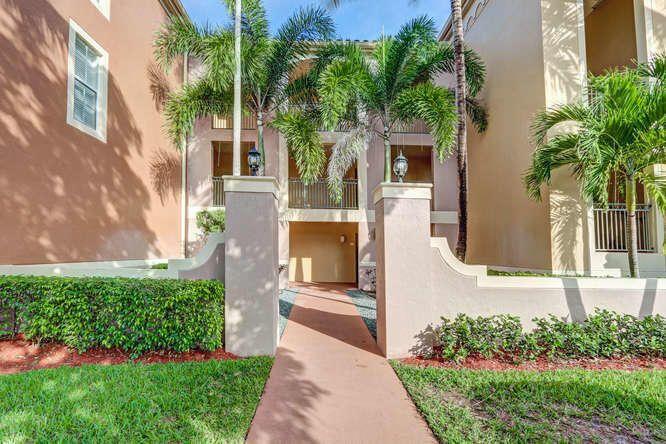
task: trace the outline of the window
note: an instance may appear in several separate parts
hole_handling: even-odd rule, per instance
[[[70,21],[70,32],[69,51],[67,123],[106,143],[106,126],[108,55],[100,46],[73,21]]]
[[[90,0],[104,16],[108,19],[110,19],[110,1],[112,0]]]

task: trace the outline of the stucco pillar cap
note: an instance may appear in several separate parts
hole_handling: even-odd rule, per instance
[[[262,176],[223,176],[224,186],[224,192],[232,192],[257,193],[272,193],[277,200],[279,193],[279,185],[277,179],[274,177]]]
[[[373,200],[376,205],[380,200],[387,198],[402,199],[420,199],[431,200],[433,184],[416,183],[382,182],[374,189],[373,196]]]

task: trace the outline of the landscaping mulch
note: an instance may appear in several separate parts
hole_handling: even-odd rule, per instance
[[[200,362],[214,360],[236,360],[238,357],[221,349],[212,352],[194,351],[182,353],[166,352],[153,352],[147,353],[136,359],[132,359],[129,354],[117,349],[93,349],[80,353],[60,343],[47,343],[37,344],[19,336],[19,338],[0,340],[0,374],[12,374],[39,369],[98,364],[99,365],[115,365],[130,362],[137,362],[146,364],[178,362]]]
[[[535,371],[548,371],[564,369],[603,370],[624,370],[628,371],[649,370],[666,370],[666,358],[651,358],[647,357],[635,358],[600,359],[587,359],[552,361],[545,358],[539,358],[533,361],[527,361],[515,363],[508,360],[490,359],[477,356],[468,358],[458,363],[453,361],[447,361],[439,359],[431,359],[419,357],[403,359],[399,361],[408,365],[424,367],[435,367],[451,369],[490,370],[499,371],[512,370]]]

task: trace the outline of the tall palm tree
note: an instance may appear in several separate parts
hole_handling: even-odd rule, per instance
[[[457,166],[459,191],[458,206],[458,236],[456,248],[456,255],[460,261],[465,262],[467,249],[468,198],[468,176],[467,153],[467,130],[465,109],[467,89],[465,67],[464,34],[463,28],[462,5],[462,0],[451,0],[451,11],[455,65],[455,86],[456,106],[458,115],[457,136],[456,142],[457,150]]]
[[[580,181],[582,196],[591,202],[604,205],[608,203],[608,186],[612,179],[623,181],[627,213],[626,229],[628,244],[628,258],[631,277],[640,277],[640,272],[637,257],[636,187],[638,182],[644,186],[646,193],[662,212],[666,211],[666,177],[657,177],[648,169],[657,164],[666,163],[666,57],[662,56],[651,63],[622,71],[612,71],[597,77],[592,76],[589,80],[589,98],[581,103],[564,105],[543,111],[536,116],[532,128],[536,149],[533,155],[531,167],[527,170],[524,179],[529,196],[535,199],[541,198],[541,186],[550,184],[552,172],[556,169],[566,166],[570,168],[573,176]],[[551,137],[547,137],[550,130],[564,123],[575,123],[574,128]]]
[[[464,44],[464,36],[462,10],[462,0],[450,0],[455,64],[455,93],[458,122],[456,134],[457,170],[458,174],[459,194],[458,203],[459,207],[458,216],[458,236],[456,248],[456,257],[465,263],[467,247],[468,199],[468,173],[467,150],[467,118],[466,114],[468,87],[466,81],[466,68]],[[329,8],[339,8],[346,0],[325,0]],[[419,0],[409,0],[409,4],[416,4]]]
[[[311,181],[319,176],[325,163],[325,156],[316,130],[322,126],[331,131],[341,124],[348,129],[333,147],[328,169],[329,188],[333,196],[339,198],[343,176],[356,160],[370,138],[376,136],[381,137],[385,146],[384,181],[391,181],[391,135],[398,125],[420,119],[425,122],[435,141],[435,149],[441,161],[451,153],[456,118],[453,95],[449,89],[434,84],[433,80],[437,73],[454,71],[454,55],[451,45],[438,41],[434,20],[424,16],[413,20],[403,26],[395,37],[382,36],[369,56],[355,43],[338,43],[325,46],[320,53],[306,83],[315,86],[316,91],[307,109],[281,113],[273,123],[285,136],[304,181]],[[473,50],[466,50],[469,80],[472,91],[477,92],[485,81],[485,67]],[[467,102],[468,111],[481,130],[487,123],[485,111],[472,99]]]
[[[234,61],[235,65],[234,74],[234,94],[233,117],[233,176],[240,176],[241,172],[240,158],[241,154],[241,135],[242,101],[242,58],[241,54],[242,22],[242,0],[236,0],[234,13]]]
[[[297,94],[300,83],[293,80],[295,69],[305,56],[311,52],[313,41],[330,39],[334,33],[334,24],[326,10],[318,7],[304,7],[297,10],[279,29],[275,35],[271,36],[264,6],[260,0],[244,0],[241,22],[242,26],[241,53],[242,105],[244,112],[256,115],[259,150],[264,154],[264,133],[265,125],[279,108],[289,101],[290,95]],[[233,25],[215,29],[197,26],[187,20],[175,17],[158,32],[155,43],[155,55],[158,63],[167,70],[177,57],[185,53],[201,61],[203,70],[199,78],[183,86],[181,90],[172,94],[165,105],[168,132],[173,140],[177,141],[192,131],[196,119],[216,114],[227,114],[234,109],[234,75],[237,65],[234,55],[235,40]],[[235,12],[235,1],[227,0],[229,12]]]

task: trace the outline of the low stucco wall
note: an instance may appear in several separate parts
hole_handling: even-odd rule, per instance
[[[445,238],[432,238],[430,231],[429,190],[422,184],[382,183],[374,192],[377,214],[376,242],[377,246],[377,343],[386,357],[395,358],[418,354],[432,350],[435,329],[442,317],[453,318],[461,313],[474,317],[507,314],[518,316],[526,329],[534,328],[533,318],[553,315],[568,321],[581,321],[598,308],[641,317],[657,314],[666,315],[666,279],[501,277],[488,276],[486,266],[467,265],[457,260]]]
[[[48,264],[28,265],[0,265],[0,275],[48,276],[71,277],[111,277],[134,278],[206,280],[211,279],[217,280],[223,283],[225,274],[224,259],[225,252],[224,233],[215,233],[208,236],[206,244],[194,258],[184,259],[173,259],[168,261],[168,269],[151,269],[153,265],[165,262],[159,259],[143,260],[91,262]]]
[[[488,276],[485,266],[468,266],[458,261],[451,251],[445,239],[431,239],[430,267],[422,272],[429,273],[430,291],[415,291],[404,296],[403,309],[410,314],[405,325],[394,325],[387,328],[402,330],[400,351],[394,348],[399,344],[393,344],[393,349],[401,355],[414,355],[431,348],[434,337],[433,328],[441,321],[441,317],[452,318],[461,313],[471,316],[488,316],[500,314],[509,314],[518,316],[526,329],[534,328],[533,318],[553,315],[569,321],[582,321],[597,309],[606,309],[639,317],[657,314],[666,315],[666,279],[660,279],[503,277]]]

